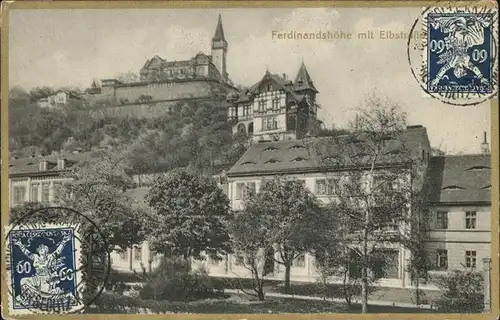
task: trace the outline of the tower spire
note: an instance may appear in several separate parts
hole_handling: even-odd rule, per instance
[[[215,33],[213,39],[213,41],[225,41],[224,33],[222,23],[222,19],[220,14],[219,13],[218,20],[218,21]]]
[[[300,68],[298,72],[295,80],[295,84],[297,88],[297,90],[302,90],[309,89],[313,91],[318,92],[314,85],[312,80],[308,72],[303,60],[302,61]]]

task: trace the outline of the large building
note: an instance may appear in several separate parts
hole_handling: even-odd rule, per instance
[[[35,155],[24,157],[19,157],[13,156],[9,161],[9,204],[11,208],[28,202],[37,203],[43,203],[47,205],[58,205],[60,195],[72,197],[72,195],[64,192],[66,185],[72,181],[65,174],[70,172],[77,164],[91,159],[96,156],[94,152],[75,152],[56,153],[48,156]],[[124,251],[120,250],[111,253],[111,258],[112,266],[116,271],[131,272],[132,270],[141,271],[141,265],[147,268],[151,267],[155,267],[158,262],[158,257],[150,252],[148,243],[144,242]],[[143,198],[145,193],[143,188],[139,188],[128,191],[128,195],[132,195],[132,199]],[[135,201],[134,205],[139,206],[143,205],[143,201]],[[139,181],[138,177],[134,176],[132,180]]]
[[[429,166],[429,179],[430,189],[429,202],[431,206],[430,215],[428,222],[429,237],[426,246],[435,273],[456,269],[469,268],[482,268],[482,259],[491,257],[491,158],[489,154],[481,154],[441,156],[431,158]]]
[[[261,80],[248,89],[241,92],[229,95],[228,99],[231,103],[228,112],[228,120],[233,123],[233,132],[241,132],[253,136],[253,141],[300,139],[307,135],[314,125],[317,118],[317,110],[316,95],[318,91],[315,87],[304,63],[302,63],[294,81],[289,80],[285,74],[281,75],[273,74],[267,71]]]
[[[322,203],[326,204],[336,200],[336,193],[329,187],[329,179],[341,179],[346,175],[348,170],[343,167],[327,168],[322,160],[333,155],[332,151],[339,150],[334,146],[319,154],[318,147],[323,141],[329,145],[332,141],[330,137],[298,140],[287,140],[260,142],[254,143],[232,168],[227,172],[228,194],[233,210],[242,210],[247,192],[253,193],[259,191],[262,181],[272,178],[277,175],[283,175],[289,178],[301,180],[308,189],[315,194]],[[404,145],[411,153],[411,157],[418,166],[420,180],[415,182],[416,187],[422,190],[431,150],[426,130],[421,126],[413,126],[407,128],[398,141],[388,144],[387,148]],[[410,285],[406,266],[410,251],[399,244],[392,244],[383,248],[392,259],[386,271],[387,277],[379,281],[380,285],[401,287]],[[211,275],[225,277],[251,277],[249,270],[243,266],[242,254],[236,254],[227,256],[227,261],[220,262],[208,261],[207,266]],[[315,268],[313,255],[305,253],[292,264],[291,276],[292,280],[314,282],[319,276]],[[284,279],[284,268],[276,263],[271,278],[276,279]],[[387,170],[386,158],[380,158],[377,170]],[[391,164],[395,169],[401,164],[395,162]],[[362,179],[374,179],[367,174]],[[411,173],[404,171],[403,175]]]
[[[100,88],[95,82],[87,91],[87,98],[91,104],[104,103],[115,106],[126,105],[141,105],[145,104],[166,105],[179,101],[213,99],[225,100],[228,93],[236,90],[229,77],[227,69],[227,61],[228,43],[225,38],[221,17],[220,14],[214,35],[212,39],[210,55],[200,52],[188,60],[176,61],[169,61],[157,55],[146,60],[139,73],[141,78],[137,81],[130,83],[124,83],[116,79],[102,79]]]
[[[480,268],[482,259],[491,257],[491,171],[490,156],[483,143],[483,154],[469,155],[431,156],[431,150],[425,127],[420,126],[409,126],[403,137],[408,149],[412,151],[412,157],[419,162],[423,171],[421,176],[428,187],[427,202],[429,206],[427,223],[428,236],[425,247],[432,263],[431,275],[455,269],[470,268]],[[224,175],[215,177],[230,199],[232,209],[241,210],[247,192],[259,192],[261,182],[278,174],[301,180],[324,204],[332,201],[334,197],[325,180],[343,174],[341,169],[325,171],[318,164],[318,154],[309,152],[309,142],[323,138],[312,139],[269,141],[254,143],[235,165]],[[72,153],[43,157],[12,158],[9,162],[9,183],[10,205],[15,206],[25,202],[54,202],[57,188],[68,182],[64,174],[78,162],[92,157],[92,153]],[[149,251],[149,245],[145,242],[122,252],[113,252],[111,256],[113,268],[125,272],[140,271],[142,265],[147,268],[156,266],[158,258]],[[409,253],[402,245],[396,244],[387,249],[392,251],[393,262],[386,271],[388,276],[378,283],[385,286],[411,286],[406,266]],[[244,255],[238,254],[226,256],[222,261],[203,261],[212,276],[229,277],[250,277],[248,270],[242,266]],[[313,256],[307,253],[294,260],[291,272],[292,280],[314,282],[317,278]],[[132,178],[140,188],[129,190],[127,194],[135,200],[136,205],[145,205],[144,197],[152,180],[157,175],[137,175]],[[271,279],[284,279],[284,269],[276,263]]]

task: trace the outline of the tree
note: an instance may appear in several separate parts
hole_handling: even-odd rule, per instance
[[[98,225],[102,233],[106,236],[110,252],[118,246],[123,249],[129,248],[143,241],[145,236],[144,227],[147,217],[145,212],[141,208],[132,206],[132,200],[125,192],[135,186],[127,174],[127,168],[122,154],[118,152],[99,151],[95,153],[93,159],[78,163],[74,169],[64,176],[71,181],[57,193],[57,199],[63,204],[87,215]]]
[[[236,212],[234,218],[230,223],[230,231],[234,251],[238,254],[243,255],[242,265],[251,272],[252,278],[253,290],[260,301],[265,301],[265,296],[263,289],[266,280],[266,276],[270,270],[270,265],[274,265],[273,248],[274,245],[272,235],[273,229],[272,222],[267,215],[262,214],[257,208],[251,207],[247,207],[245,210]],[[252,295],[247,292],[241,285],[241,290],[246,293]]]
[[[127,71],[129,72],[123,72],[117,75],[116,80],[117,80],[123,83],[131,83],[139,81],[139,76],[135,73],[131,71]],[[92,86],[93,87],[94,87],[94,83],[95,81],[94,79]]]
[[[443,276],[437,278],[436,284],[443,292],[442,296],[437,302],[438,307],[440,312],[467,313],[479,313],[483,311],[484,307],[484,301],[482,291],[484,287],[484,280],[482,275],[474,270],[467,269],[465,270],[454,270]]]
[[[227,229],[227,224],[231,217],[228,198],[211,178],[196,175],[181,169],[171,171],[165,175],[160,177],[154,182],[146,196],[147,201],[153,212],[150,218],[149,232],[149,239],[152,249],[167,256],[172,255],[187,258],[203,259],[203,252],[215,259],[219,259],[218,254],[231,251]]]
[[[315,226],[312,222],[320,209],[319,203],[313,194],[298,180],[290,180],[285,178],[277,177],[271,180],[264,180],[261,185],[259,193],[249,196],[244,205],[246,210],[253,212],[258,212],[271,222],[269,226],[271,228],[270,240],[275,246],[280,257],[274,260],[285,267],[285,293],[288,293],[290,289],[290,276],[293,260],[304,254],[310,249],[312,236],[315,232]]]
[[[338,215],[342,216],[343,226],[348,232],[347,244],[355,255],[359,265],[362,295],[362,312],[366,313],[370,279],[380,278],[385,271],[377,270],[390,258],[391,252],[386,250],[386,246],[405,245],[412,231],[409,217],[421,213],[413,204],[422,189],[422,166],[411,149],[407,148],[405,134],[406,130],[405,117],[396,104],[374,97],[369,97],[364,107],[359,108],[355,121],[351,122],[348,135],[321,139],[314,145],[317,153],[323,156],[321,162],[325,169],[332,171],[342,168],[341,172],[336,175],[334,179]]]
[[[54,95],[57,91],[57,89],[50,87],[45,86],[41,87],[37,87],[33,88],[29,91],[30,101],[35,102],[42,98],[45,98],[49,96]]]

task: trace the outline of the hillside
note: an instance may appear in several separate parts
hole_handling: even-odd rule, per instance
[[[186,167],[196,171],[211,173],[218,171],[221,167],[230,167],[244,151],[248,139],[240,135],[232,136],[230,125],[227,121],[226,108],[210,102],[195,101],[178,103],[168,112],[157,117],[147,118],[140,118],[129,116],[98,115],[90,110],[86,110],[82,103],[73,103],[62,110],[40,109],[32,99],[19,93],[10,97],[9,102],[9,148],[13,154],[35,145],[41,153],[48,154],[55,151],[79,149],[83,151],[99,148],[109,148],[120,149],[126,152],[130,167],[134,173],[143,173],[169,170],[175,167]]]

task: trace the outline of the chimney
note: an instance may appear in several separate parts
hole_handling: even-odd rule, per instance
[[[287,76],[284,72],[282,75],[283,80],[287,81],[285,80],[287,80]]]
[[[484,132],[484,139],[482,144],[481,145],[481,150],[482,154],[489,154],[490,152],[489,148],[489,144],[487,140],[487,132]]]

